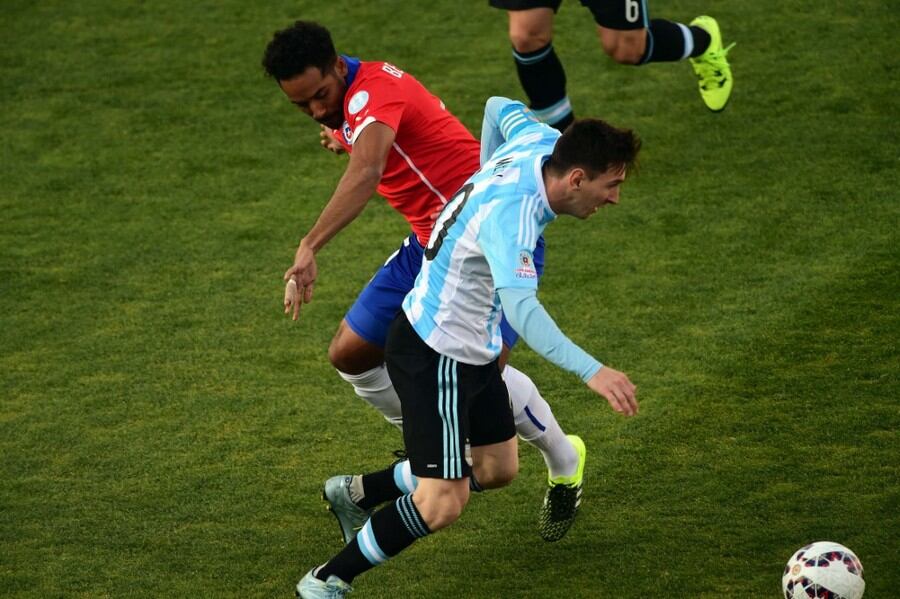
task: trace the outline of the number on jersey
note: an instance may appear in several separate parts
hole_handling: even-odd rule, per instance
[[[393,76],[397,78],[401,78],[404,73],[403,71],[392,65],[385,62],[382,66],[382,70]]]

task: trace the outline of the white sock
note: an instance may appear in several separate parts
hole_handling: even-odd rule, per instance
[[[540,450],[550,473],[551,478],[575,475],[578,465],[578,455],[572,443],[568,440],[554,416],[549,405],[540,394],[532,380],[528,376],[507,364],[502,374],[508,389],[512,406],[517,432],[522,439]]]
[[[339,375],[353,386],[356,394],[378,410],[388,422],[402,430],[402,416],[399,398],[390,380],[386,367],[382,365],[363,373],[354,375],[338,371]]]

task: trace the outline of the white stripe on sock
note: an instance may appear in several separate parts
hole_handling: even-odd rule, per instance
[[[688,27],[680,23],[676,23],[681,30],[684,38],[684,51],[681,60],[688,58],[692,54],[694,47],[694,42],[692,33]]]

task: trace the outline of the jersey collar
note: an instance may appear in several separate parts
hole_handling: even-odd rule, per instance
[[[358,72],[361,63],[360,59],[346,55],[340,54],[341,58],[347,63],[348,71],[346,78],[346,85],[348,89],[353,83]]]
[[[540,220],[544,224],[553,221],[557,216],[550,206],[543,177],[542,167],[550,158],[550,154],[537,156],[534,160],[533,166],[535,179],[537,186],[537,190],[542,202],[545,212],[544,217]]]

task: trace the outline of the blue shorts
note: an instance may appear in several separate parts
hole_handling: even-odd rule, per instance
[[[371,279],[345,316],[345,320],[354,332],[368,342],[383,348],[385,346],[388,329],[401,308],[405,297],[413,287],[421,267],[424,250],[413,233],[403,243]],[[519,337],[504,317],[501,322],[501,332],[504,345],[510,348],[514,346]],[[542,274],[544,265],[544,238],[540,236],[534,251],[534,262],[539,278]]]

